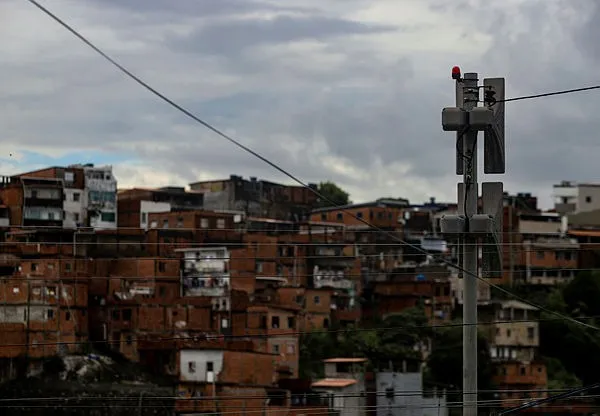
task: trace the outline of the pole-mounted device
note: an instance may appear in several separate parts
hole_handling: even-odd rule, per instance
[[[477,132],[484,131],[484,173],[489,174],[501,174],[505,172],[504,113],[505,83],[503,78],[484,79],[483,87],[478,85],[478,75],[474,73],[461,74],[460,68],[455,66],[452,70],[452,77],[456,82],[456,106],[444,108],[442,112],[442,123],[443,131],[456,131],[456,173],[463,176],[463,182],[458,184],[458,215],[444,215],[440,223],[442,233],[456,242],[459,249],[459,263],[463,272],[463,376],[463,416],[477,416],[477,317],[479,262],[479,244],[482,244],[481,259],[481,270],[486,277],[502,277],[502,257],[501,248],[503,205],[503,182],[488,182],[482,184],[482,196],[480,205],[477,177]],[[480,106],[480,89],[483,89],[484,104]]]

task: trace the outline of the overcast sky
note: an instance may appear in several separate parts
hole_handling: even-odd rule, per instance
[[[355,202],[383,196],[406,197],[417,203],[436,195],[439,200],[455,200],[454,135],[441,131],[441,109],[454,103],[451,67],[459,64],[464,72],[478,72],[484,77],[506,76],[509,97],[600,83],[600,1],[588,0],[266,0],[46,0],[40,2],[150,84],[206,120],[309,183],[332,179],[348,190]],[[167,106],[127,78],[65,30],[25,0],[0,0],[0,93],[0,172],[8,174],[48,165],[89,162],[114,164],[120,186],[183,185],[200,179],[221,178],[234,174],[291,182],[281,174]],[[506,191],[536,193],[548,204],[552,184],[562,179],[594,181],[599,177],[600,92],[592,92],[506,104],[507,174],[490,176],[486,180],[504,180]]]

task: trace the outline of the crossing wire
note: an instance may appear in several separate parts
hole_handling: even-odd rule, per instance
[[[246,152],[250,154],[314,193],[317,197],[333,206],[343,209],[345,214],[364,224],[389,236],[400,243],[428,255],[427,251],[373,225],[364,219],[350,213],[345,209],[307,184],[285,169],[205,121],[157,90],[120,64],[59,17],[35,0],[26,0],[29,2],[71,33],[130,78],[147,90],[168,104],[188,117]],[[582,326],[598,331],[600,328],[540,306],[497,285],[449,261],[444,261],[450,266],[487,284],[508,295],[529,305]]]

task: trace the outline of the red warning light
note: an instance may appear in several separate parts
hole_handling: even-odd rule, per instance
[[[459,80],[461,77],[461,72],[460,67],[456,66],[455,65],[452,69],[452,79]]]

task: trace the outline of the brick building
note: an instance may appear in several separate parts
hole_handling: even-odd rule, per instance
[[[236,175],[231,175],[229,179],[194,182],[189,185],[191,190],[202,192],[204,196],[204,209],[211,210],[241,211],[250,216],[299,221],[307,219],[316,204],[317,198],[314,192],[301,186],[290,186],[257,179],[252,177],[248,180]],[[308,184],[311,188],[316,189],[317,184]]]
[[[148,229],[150,224],[149,215],[153,213],[161,213],[175,211],[202,210],[203,206],[203,194],[199,192],[187,191],[181,187],[163,187],[155,189],[148,189],[136,188],[119,190],[117,195],[118,201],[118,224],[120,228],[139,228]]]

